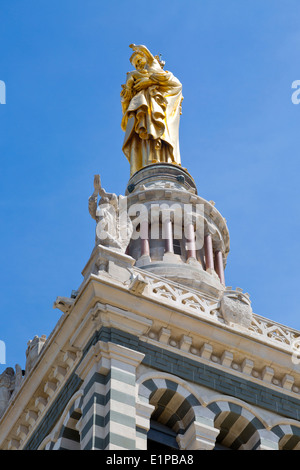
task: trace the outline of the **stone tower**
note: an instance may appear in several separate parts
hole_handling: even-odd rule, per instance
[[[132,171],[123,196],[108,193],[102,188],[99,175],[94,178],[94,194],[89,198],[89,210],[96,223],[96,242],[89,259],[82,272],[83,282],[70,297],[57,297],[54,306],[63,312],[50,337],[36,337],[28,344],[25,375],[10,368],[0,378],[0,449],[136,450],[149,450],[153,453],[187,450],[287,450],[300,448],[300,385],[299,350],[300,332],[253,313],[249,296],[241,289],[227,286],[224,273],[229,251],[229,235],[226,222],[212,201],[206,201],[199,195],[193,177],[182,167],[174,137],[161,130],[148,146],[144,125],[140,135],[136,123],[147,119],[139,114],[154,96],[164,118],[169,119],[163,84],[166,80],[174,89],[172,106],[181,106],[180,87],[175,78],[160,70],[164,65],[143,46],[132,46],[134,52],[132,60],[139,75],[133,82],[138,94],[123,87],[123,114],[130,110],[124,122],[126,155],[129,159]],[[138,149],[139,138],[144,141]],[[144,62],[138,58],[144,54]]]

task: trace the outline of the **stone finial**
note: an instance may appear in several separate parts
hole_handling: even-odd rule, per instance
[[[46,336],[44,335],[43,334],[40,338],[36,335],[32,340],[28,341],[27,346],[26,355],[26,359],[25,374],[28,374],[33,367],[36,362],[41,351],[44,345],[46,340]]]

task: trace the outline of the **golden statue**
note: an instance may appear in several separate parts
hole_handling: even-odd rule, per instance
[[[134,51],[129,60],[136,69],[127,73],[126,85],[122,85],[121,98],[123,115],[121,127],[125,134],[122,150],[130,163],[130,176],[145,166],[153,163],[162,162],[181,164],[179,146],[179,123],[181,111],[182,93],[182,86],[180,82],[171,72],[163,70],[164,63],[157,56],[153,56],[145,46],[131,44],[130,46]]]

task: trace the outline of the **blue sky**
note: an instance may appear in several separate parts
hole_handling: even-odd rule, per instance
[[[217,208],[227,220],[231,239],[231,249],[226,270],[226,283],[250,293],[254,313],[300,330],[298,294],[300,284],[299,257],[299,148],[300,105],[291,103],[292,82],[300,79],[300,5],[299,0],[163,0],[159,2],[83,0],[0,0],[0,79],[6,83],[6,105],[0,105],[0,170],[1,270],[0,339],[6,343],[6,365],[0,365],[0,371],[17,363],[25,368],[26,343],[36,335],[50,334],[62,313],[51,306],[57,296],[68,296],[82,281],[81,272],[93,248],[95,227],[87,208],[87,200],[93,189],[93,175],[100,172],[103,187],[108,191],[123,195],[129,178],[129,165],[122,152],[120,89],[131,66],[129,43],[144,44],[155,54],[161,53],[168,69],[182,81],[184,98],[180,129],[180,145],[182,164],[194,176],[200,196],[215,201]]]

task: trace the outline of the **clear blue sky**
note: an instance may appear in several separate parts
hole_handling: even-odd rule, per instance
[[[300,79],[300,0],[163,0],[159,2],[83,0],[0,0],[0,79],[6,83],[6,105],[0,105],[1,196],[0,201],[1,232],[0,317],[0,339],[6,343],[6,365],[0,365],[0,371],[17,363],[24,368],[27,342],[36,335],[50,335],[62,312],[51,308],[56,296],[68,296],[82,281],[81,272],[93,248],[95,227],[87,208],[87,200],[93,189],[93,175],[99,172],[105,190],[123,195],[129,178],[129,165],[122,152],[120,89],[127,71],[131,70],[129,43],[144,44],[155,54],[161,53],[168,69],[182,81],[184,98],[180,130],[181,163],[194,176],[200,196],[215,201],[217,208],[227,220],[231,239],[231,249],[226,270],[226,283],[250,293],[254,313],[300,330],[299,287],[299,183],[300,105],[291,103],[292,81]]]

